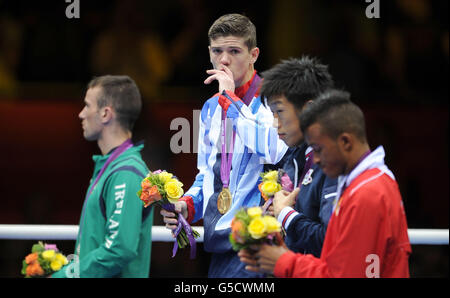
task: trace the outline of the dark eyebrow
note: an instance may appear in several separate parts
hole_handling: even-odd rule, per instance
[[[272,101],[268,104],[271,109],[272,107],[275,108],[279,106],[279,105],[283,103],[279,100],[274,100],[276,101]]]

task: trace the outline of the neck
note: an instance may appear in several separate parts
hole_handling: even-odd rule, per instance
[[[132,135],[133,134],[129,131],[125,131],[121,129],[118,129],[114,132],[108,133],[104,133],[97,141],[98,146],[103,156],[104,155],[105,155],[109,152],[114,148],[119,146],[128,139],[130,139]]]
[[[236,81],[235,84],[236,88],[238,88],[244,85],[252,79],[254,73],[254,69],[253,65],[251,65],[248,71],[244,77],[241,81]]]
[[[356,148],[355,147],[355,152],[350,156],[349,161],[347,164],[347,168],[345,172],[345,175],[349,174],[361,161],[364,156],[370,149],[368,144],[367,143],[363,143],[365,144],[362,144]]]

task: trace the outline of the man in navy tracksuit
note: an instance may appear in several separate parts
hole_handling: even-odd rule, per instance
[[[308,103],[312,99],[325,90],[333,87],[333,81],[325,65],[321,64],[315,59],[306,57],[299,59],[290,59],[284,61],[262,74],[264,79],[261,89],[261,96],[266,98],[276,120],[279,137],[290,147],[281,161],[275,165],[267,165],[265,170],[281,168],[285,170],[296,188],[294,192],[299,192],[295,202],[288,199],[284,191],[277,193],[274,199],[272,211],[287,232],[285,242],[290,249],[296,252],[309,253],[319,257],[321,252],[327,226],[331,213],[333,201],[336,195],[336,179],[330,179],[323,173],[319,167],[313,164],[312,150],[307,146],[300,128],[300,112]]]

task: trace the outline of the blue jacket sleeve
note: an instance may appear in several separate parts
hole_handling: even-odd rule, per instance
[[[322,173],[322,177],[318,178],[318,183],[313,184],[307,192],[299,194],[298,200],[309,200],[308,207],[312,208],[309,210],[302,210],[298,207],[296,211],[287,214],[283,219],[288,237],[286,242],[289,248],[297,252],[312,254],[317,257],[320,257],[323,244],[329,219],[331,215],[332,203],[336,193],[336,180],[327,177]]]
[[[207,117],[208,113],[210,113],[209,102],[207,102],[203,107],[199,117],[200,118],[198,122],[199,124],[198,145],[197,158],[197,167],[199,171],[192,186],[190,188],[184,195],[192,197],[195,209],[195,214],[194,218],[191,222],[195,222],[199,220],[203,217],[203,183],[204,177],[208,170],[208,159],[211,153],[211,143],[209,139],[209,132],[211,127],[210,118]]]

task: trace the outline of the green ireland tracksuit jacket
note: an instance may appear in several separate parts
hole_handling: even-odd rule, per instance
[[[77,270],[80,277],[149,277],[151,254],[151,232],[153,220],[153,208],[144,209],[142,203],[136,194],[140,188],[141,181],[148,174],[148,169],[143,160],[140,153],[144,145],[130,147],[108,166],[89,197],[84,203],[80,221],[75,253],[78,257],[79,267],[74,269],[77,264],[73,262],[54,274],[53,277],[66,277],[77,276]],[[104,156],[99,155],[92,156],[95,163],[94,173],[90,182],[89,191],[95,179],[111,153]]]

